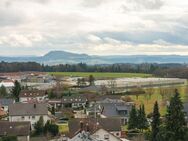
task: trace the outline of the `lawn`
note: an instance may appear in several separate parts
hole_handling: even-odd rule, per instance
[[[155,91],[153,95],[151,95],[151,98],[147,98],[147,94],[139,95],[138,100],[135,95],[130,96],[132,100],[136,103],[137,107],[141,104],[144,104],[145,105],[145,109],[147,114],[151,113],[153,110],[153,106],[156,100],[157,102],[158,100],[159,106],[159,107],[161,115],[165,115],[166,111],[166,105],[164,104],[164,100],[162,100],[162,96],[160,95],[159,88],[155,88]],[[180,85],[179,86],[175,86],[173,87],[174,89],[177,88],[180,94],[181,98],[183,102],[187,102],[188,100],[188,94],[185,92],[186,86]]]
[[[153,76],[151,74],[137,73],[114,73],[98,72],[49,72],[49,74],[59,76],[67,76],[82,77],[89,77],[87,76],[92,75],[96,78],[114,78],[129,77],[149,77]]]
[[[69,130],[68,123],[61,123],[63,124],[58,124],[59,132],[61,133],[65,133],[69,132]]]

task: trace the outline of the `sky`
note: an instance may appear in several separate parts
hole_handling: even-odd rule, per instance
[[[134,55],[138,54],[145,55],[167,55],[171,54],[182,55],[188,55],[188,0],[0,0],[0,56],[28,56],[32,55],[39,56],[53,50],[62,50],[77,53],[84,53],[92,55]]]

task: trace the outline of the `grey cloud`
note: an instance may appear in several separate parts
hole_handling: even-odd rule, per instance
[[[131,2],[135,3],[138,8],[155,9],[159,9],[164,5],[163,1],[159,0],[128,0]]]
[[[16,1],[21,2],[19,1],[26,2],[37,2],[35,3],[45,4],[51,1],[52,0],[14,0],[14,3]],[[9,0],[9,2],[13,1],[11,0]],[[7,1],[8,1],[8,0],[7,0]]]
[[[184,36],[188,34],[188,30],[184,29],[180,27],[176,27],[175,34],[166,32],[157,32],[151,31],[135,32],[131,33],[125,32],[109,32],[97,33],[96,35],[100,37],[101,38],[107,37],[112,38],[119,41],[124,42],[131,42],[137,44],[153,44],[153,42],[159,40],[163,40],[169,43],[179,45],[188,45],[188,36]]]
[[[83,0],[82,5],[86,7],[96,7],[102,4],[105,0]]]
[[[0,9],[0,26],[9,26],[14,25],[14,26],[20,23],[22,23],[23,19],[24,21],[23,14],[15,12],[17,11],[11,10],[13,11],[6,9]]]

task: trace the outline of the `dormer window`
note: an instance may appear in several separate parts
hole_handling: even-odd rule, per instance
[[[109,140],[109,134],[105,134],[104,137],[105,140]]]

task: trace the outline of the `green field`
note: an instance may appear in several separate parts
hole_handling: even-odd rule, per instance
[[[161,115],[165,115],[166,111],[166,104],[164,104],[164,100],[163,100],[161,95],[159,94],[160,92],[159,93],[159,88],[155,88],[155,90],[154,94],[152,94],[151,98],[147,99],[147,94],[140,95],[137,100],[136,96],[132,95],[130,96],[133,101],[134,101],[138,108],[140,104],[144,104],[145,105],[145,109],[147,114],[151,113],[153,110],[153,106],[156,100],[159,104],[159,108]],[[183,102],[188,102],[188,94],[186,90],[187,88],[187,86],[181,85],[172,87],[173,89],[177,88],[180,94],[181,98]]]
[[[97,72],[49,72],[49,74],[57,76],[67,76],[82,77],[89,77],[87,76],[92,75],[96,78],[113,78],[128,77],[149,77],[153,76],[151,74],[137,73],[113,73]]]

